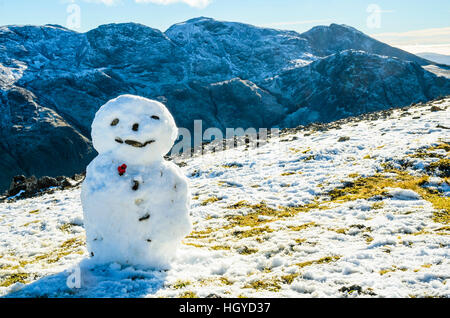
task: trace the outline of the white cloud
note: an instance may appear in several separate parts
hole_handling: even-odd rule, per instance
[[[450,36],[450,27],[446,27],[442,28],[433,28],[427,29],[417,30],[402,32],[391,32],[375,34],[372,36],[379,37],[421,37],[440,36],[445,35]]]
[[[136,3],[151,3],[163,5],[167,5],[177,3],[184,3],[192,7],[199,8],[204,8],[208,6],[211,2],[211,0],[135,0]]]
[[[444,27],[442,28],[433,28],[400,32],[391,32],[372,34],[371,36],[390,45],[398,47],[413,53],[426,52],[430,52],[444,54],[449,54],[450,50],[449,46],[450,40],[450,27]]]
[[[450,56],[450,43],[444,43],[446,44],[426,45],[415,45],[397,46],[401,49],[409,52],[414,54],[427,52],[432,53],[441,54]]]

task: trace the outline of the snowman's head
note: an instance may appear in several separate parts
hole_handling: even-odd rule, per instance
[[[168,153],[177,137],[178,131],[174,120],[172,116],[165,106],[160,102],[133,95],[122,95],[109,101],[99,109],[95,116],[92,126],[92,140],[94,148],[101,154],[109,152],[116,158],[123,160],[130,163],[142,164],[161,159],[164,155]]]

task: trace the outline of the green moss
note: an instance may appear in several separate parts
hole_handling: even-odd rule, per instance
[[[72,238],[62,243],[60,247],[51,252],[39,255],[31,259],[27,259],[19,261],[20,268],[29,264],[33,264],[41,262],[49,264],[55,263],[59,261],[64,257],[68,255],[72,254],[80,247],[84,245],[84,240],[77,238]]]
[[[67,223],[63,224],[63,225],[59,227],[59,231],[60,230],[67,233],[72,233],[72,230],[74,226],[77,226],[75,225],[70,223]]]
[[[417,193],[425,200],[429,201],[437,211],[434,214],[433,221],[443,223],[450,223],[450,197],[446,197],[435,191],[422,187],[428,182],[429,176],[413,176],[403,171],[395,170],[386,170],[394,176],[389,176],[380,173],[370,177],[361,177],[348,184],[343,187],[332,190],[328,194],[331,198],[330,202],[345,202],[360,199],[368,199],[378,195],[387,195],[387,188],[399,188],[412,190]]]
[[[238,187],[239,185],[235,183],[228,181],[218,181],[218,185],[224,187]]]
[[[187,291],[183,293],[178,297],[181,298],[198,298],[197,294],[191,291]]]
[[[26,283],[30,278],[30,274],[28,273],[12,273],[14,274],[9,274],[3,275],[0,279],[0,287],[7,287],[16,283]]]
[[[72,238],[67,240],[61,244],[60,249],[68,251],[67,250],[69,249],[76,248],[84,244],[84,242],[79,238]]]
[[[450,159],[448,158],[443,158],[436,162],[431,163],[426,169],[429,173],[433,173],[441,177],[446,177],[446,178],[450,177]]]
[[[267,206],[264,202],[257,204],[250,204],[245,201],[240,201],[235,204],[228,207],[228,209],[240,210],[241,209],[249,209],[253,211],[244,215],[232,215],[225,218],[230,222],[232,227],[237,226],[245,227],[246,226],[254,227],[269,222],[273,221],[269,219],[261,219],[260,216],[264,216],[277,218],[285,216],[286,214],[280,211],[273,208]]]
[[[250,283],[244,286],[243,288],[250,288],[254,289],[258,291],[260,290],[264,290],[274,292],[278,292],[281,288],[281,287],[278,281],[274,279],[270,279],[272,280],[267,280],[261,281],[263,280],[257,280]]]
[[[378,202],[376,202],[372,204],[372,209],[376,210],[381,209],[384,207],[384,202],[380,201]]]
[[[444,158],[444,155],[441,154],[431,153],[424,151],[419,151],[413,154],[407,156],[409,157],[414,158],[424,159],[431,158],[440,158],[438,159]]]
[[[258,250],[257,249],[253,249],[249,248],[246,246],[244,246],[244,247],[238,250],[238,253],[242,255],[250,255],[258,252]]]
[[[213,196],[205,200],[200,204],[203,206],[205,206],[211,203],[212,203],[222,200],[222,198],[219,198],[215,196]]]
[[[245,201],[240,201],[228,207],[228,209],[237,210],[243,209],[252,211],[242,215],[232,215],[226,217],[230,224],[227,228],[231,228],[235,226],[239,226],[243,227],[247,226],[252,227],[256,227],[264,224],[285,218],[292,217],[299,213],[304,213],[316,209],[328,209],[327,205],[314,201],[306,205],[287,207],[281,206],[276,209],[268,206],[263,202],[256,204],[250,204]],[[265,216],[269,218],[259,218],[262,216]],[[311,224],[307,225],[311,227]]]
[[[38,220],[33,220],[35,221],[28,222],[24,224],[23,223],[23,227],[26,227],[32,224],[35,224],[41,222]]]
[[[223,285],[225,285],[229,286],[233,285],[233,282],[229,281],[228,279],[224,277],[220,277],[219,280]]]
[[[289,148],[291,149],[288,149],[294,153],[300,153],[305,154],[311,151],[311,149],[309,148],[305,149]]]
[[[332,228],[328,228],[329,231],[331,231],[335,232],[339,234],[346,234],[348,230],[349,229],[343,228],[334,229]]]
[[[400,268],[394,265],[390,268],[384,269],[379,271],[380,276],[381,275],[384,275],[388,273],[397,271],[398,270],[403,271],[407,271],[407,268],[401,267]]]
[[[219,245],[213,245],[215,246],[211,246],[210,249],[215,250],[230,250],[230,247],[229,246]]]
[[[239,239],[251,237],[267,233],[273,232],[274,230],[266,226],[267,227],[258,227],[247,230],[238,230],[233,232],[233,235],[239,238]]]
[[[239,168],[243,166],[240,164],[235,163],[232,163],[228,164],[222,165],[223,168]]]
[[[193,231],[185,238],[190,239],[200,239],[208,237],[214,230],[211,228],[207,228],[207,229],[199,231]]]
[[[206,246],[204,245],[195,243],[189,242],[183,242],[184,245],[192,246],[198,248],[202,248]]]
[[[441,177],[446,178],[450,177],[450,161],[449,156],[450,148],[450,144],[446,142],[441,142],[435,146],[429,147],[428,148],[420,149],[413,154],[409,155],[408,157],[418,158],[423,159],[432,158],[436,158],[441,159],[436,162],[431,163],[425,170],[430,174],[434,174]],[[435,153],[439,150],[444,150],[446,153],[446,155],[439,153]]]
[[[174,289],[182,289],[192,284],[191,283],[190,281],[184,281],[178,280],[178,281],[174,283],[171,287]]]
[[[288,285],[292,284],[292,283],[296,277],[300,276],[299,275],[298,273],[294,273],[292,274],[281,276],[281,280],[284,284],[288,284]]]
[[[313,227],[317,227],[318,225],[314,222],[310,222],[297,226],[288,226],[289,229],[293,231],[301,231],[308,228]]]
[[[428,148],[428,151],[443,150],[447,151],[445,152],[450,152],[450,143],[446,142],[440,142],[438,145]]]
[[[365,234],[364,233],[363,238],[365,238],[367,244],[370,244],[374,239],[374,238],[367,234]]]
[[[295,264],[297,266],[301,268],[302,268],[313,265],[320,264],[324,264],[333,262],[337,261],[342,257],[340,256],[327,256],[329,257],[324,257],[316,260],[308,261]]]

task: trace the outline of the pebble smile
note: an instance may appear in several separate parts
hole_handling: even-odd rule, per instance
[[[124,143],[131,146],[139,148],[142,148],[149,144],[151,144],[155,142],[155,140],[151,140],[147,141],[144,143],[139,142],[134,140],[127,140],[123,141],[122,139],[117,137],[115,140],[118,143]]]

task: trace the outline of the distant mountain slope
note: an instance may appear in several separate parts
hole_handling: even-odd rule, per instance
[[[406,105],[412,101],[426,101],[438,96],[450,88],[448,80],[439,77],[426,71],[416,63],[371,54],[361,51],[354,51],[350,50],[337,53],[312,63],[307,66],[286,71],[262,84],[264,88],[278,95],[281,103],[285,105],[291,105],[293,112],[288,115],[283,125],[289,127],[294,126],[299,122],[304,123],[314,121],[325,122],[345,117],[384,109],[398,105]]]
[[[0,116],[2,128],[0,144],[2,167],[9,172],[0,176],[0,191],[9,185],[11,175],[20,174],[53,175],[79,173],[95,154],[90,143],[90,126],[95,113],[101,105],[110,99],[125,93],[135,94],[164,101],[174,116],[178,126],[192,129],[194,119],[203,119],[203,128],[250,127],[295,126],[315,120],[327,121],[371,110],[408,105],[412,103],[450,94],[450,81],[425,71],[419,66],[433,63],[379,42],[350,27],[335,25],[317,27],[305,33],[262,28],[240,23],[218,21],[202,17],[173,25],[165,33],[136,23],[110,24],[104,25],[85,33],[78,33],[56,25],[34,26],[0,26]],[[362,49],[365,53],[352,52]]]
[[[419,56],[425,59],[432,61],[436,63],[448,65],[450,66],[450,55],[446,55],[434,53],[418,53],[417,56]]]
[[[330,26],[317,26],[306,32],[301,34],[301,36],[309,40],[311,47],[317,55],[325,56],[345,50],[361,50],[369,53],[386,56],[395,57],[404,60],[415,62],[421,65],[426,65],[430,64],[430,61],[397,48],[392,47],[368,36],[354,28],[346,25],[331,24]]]

